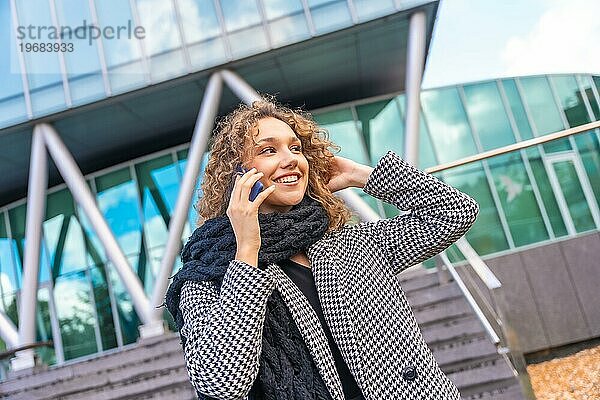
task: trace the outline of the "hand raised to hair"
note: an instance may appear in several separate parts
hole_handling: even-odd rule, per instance
[[[367,179],[373,168],[353,161],[349,159],[339,156],[334,156],[330,168],[330,180],[326,186],[327,186],[332,193],[350,187],[364,187]]]

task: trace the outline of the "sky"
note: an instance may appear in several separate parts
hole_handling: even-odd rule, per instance
[[[555,73],[600,73],[600,0],[441,0],[423,79],[423,89],[503,77]]]

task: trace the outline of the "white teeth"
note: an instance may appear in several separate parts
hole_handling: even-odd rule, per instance
[[[288,176],[275,180],[275,182],[282,183],[290,183],[295,182],[299,179],[298,176]]]

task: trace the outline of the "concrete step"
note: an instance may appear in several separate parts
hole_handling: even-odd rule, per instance
[[[473,314],[437,323],[432,323],[421,328],[422,334],[429,346],[433,348],[437,345],[447,343],[447,342],[485,334],[485,330],[481,323],[474,314]]]
[[[461,395],[462,400],[525,400],[520,387],[517,382],[517,384],[512,384],[509,386],[503,386],[488,392],[474,394],[467,396]]]
[[[431,325],[451,321],[458,318],[466,317],[474,314],[472,309],[464,298],[460,297],[422,307],[413,307],[413,311],[418,324],[422,327],[422,329]]]
[[[439,279],[436,271],[432,273],[428,271],[420,271],[407,276],[403,273],[399,274],[397,277],[400,281],[401,286],[403,291],[407,294],[413,291],[424,289],[430,287],[439,285]]]
[[[448,370],[452,369],[452,366],[459,365],[463,367],[469,362],[496,357],[498,356],[497,349],[488,338],[484,336],[470,338],[462,341],[453,342],[442,346],[434,347],[430,346],[435,358],[442,369],[447,368]]]
[[[413,308],[423,308],[439,302],[444,302],[450,299],[462,297],[462,293],[456,283],[452,282],[447,284],[428,287],[424,289],[416,290],[406,294],[407,299]]]

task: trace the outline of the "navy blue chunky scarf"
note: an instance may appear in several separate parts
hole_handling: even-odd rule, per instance
[[[249,399],[288,400],[329,400],[331,397],[314,363],[307,347],[281,295],[275,290],[268,299],[264,326],[258,378],[251,390]],[[220,289],[226,271],[231,260],[235,258],[236,242],[232,226],[226,215],[208,220],[201,226],[195,230],[182,250],[181,257],[183,266],[174,277],[166,295],[165,303],[180,330],[184,323],[179,306],[181,288],[186,281],[212,281]],[[259,222],[261,233],[261,247],[259,253],[259,268],[288,259],[299,252],[304,250],[324,236],[329,222],[326,211],[320,203],[306,195],[301,202],[286,213],[259,214]],[[200,400],[210,398],[198,393]],[[182,344],[185,348],[186,338],[182,336]]]

